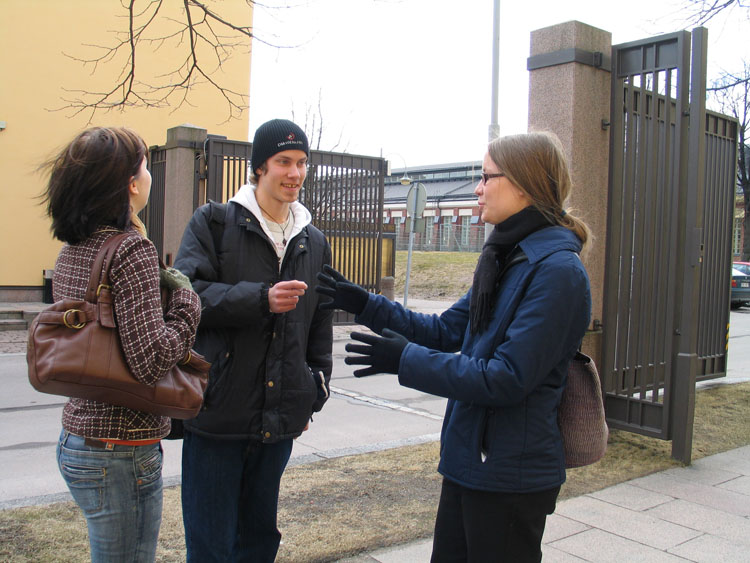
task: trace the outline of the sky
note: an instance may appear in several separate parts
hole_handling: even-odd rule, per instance
[[[255,37],[252,57],[249,111],[250,140],[259,124],[276,117],[291,119],[308,129],[313,117],[323,133],[319,144],[312,139],[313,148],[387,158],[395,168],[482,160],[486,148],[491,118],[491,94],[493,0],[257,0],[254,18]],[[501,0],[500,27],[499,129],[501,135],[527,131],[528,75],[526,69],[531,31],[574,19],[613,33],[613,45],[695,27],[686,21],[686,0],[631,0],[619,3],[596,0]],[[747,12],[735,11],[708,22],[709,81],[722,70],[733,71],[740,69],[750,27]]]

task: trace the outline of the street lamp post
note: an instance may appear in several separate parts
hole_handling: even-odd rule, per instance
[[[492,41],[491,104],[491,117],[488,135],[490,142],[499,136],[500,132],[498,117],[499,99],[498,101],[499,69],[500,33],[500,0],[494,0],[493,5],[493,34]],[[485,241],[488,238],[495,226],[485,222]]]

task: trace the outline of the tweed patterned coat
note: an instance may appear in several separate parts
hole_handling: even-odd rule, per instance
[[[155,384],[192,347],[200,317],[200,300],[193,291],[186,289],[172,290],[166,311],[161,310],[158,255],[153,243],[134,232],[121,244],[113,260],[110,273],[118,330],[125,357],[134,376],[145,384]],[[116,440],[144,440],[162,438],[169,432],[170,425],[169,418],[93,401],[71,398],[64,408],[62,422],[64,429],[76,435],[93,438]],[[83,242],[63,247],[57,259],[53,277],[53,296],[56,301],[66,298],[83,299],[95,257],[106,239],[120,232],[110,228],[101,228]]]

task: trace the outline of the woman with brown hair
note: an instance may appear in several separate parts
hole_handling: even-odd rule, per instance
[[[200,315],[200,302],[186,277],[174,269],[160,270],[156,248],[145,236],[136,214],[146,206],[152,182],[146,163],[147,146],[138,134],[125,128],[94,128],[82,132],[45,166],[50,172],[45,198],[54,236],[65,243],[57,258],[53,278],[53,299],[84,299],[96,254],[108,238],[124,232],[129,234],[113,258],[110,274],[118,332],[126,360],[134,377],[146,385],[153,385],[192,348]],[[57,456],[60,471],[73,497],[86,516],[92,561],[154,561],[162,509],[162,451],[159,440],[169,433],[170,418],[100,402],[71,398],[64,407]],[[166,309],[162,310],[160,285],[171,289]]]
[[[475,189],[483,221],[495,225],[481,253],[470,291],[441,315],[418,314],[349,282],[330,267],[316,290],[333,299],[320,307],[343,309],[356,315],[355,320],[376,332],[378,336],[356,333],[350,336],[360,343],[347,345],[346,350],[360,355],[346,357],[346,363],[367,366],[353,373],[359,377],[382,373],[398,374],[399,384],[449,399],[442,429],[439,471],[444,477],[435,527],[432,562],[540,562],[541,542],[547,515],[552,513],[565,475],[565,462],[557,415],[569,363],[579,347],[589,322],[591,301],[588,277],[578,255],[590,236],[587,226],[563,207],[572,187],[567,162],[556,136],[544,132],[504,137],[491,142],[484,158],[482,176]]]

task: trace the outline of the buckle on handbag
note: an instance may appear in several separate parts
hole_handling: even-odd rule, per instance
[[[75,323],[68,320],[68,315],[71,314],[82,313],[83,311],[76,309],[69,309],[64,312],[62,317],[63,323],[66,327],[76,329],[80,329],[84,327],[86,323],[78,321],[80,322]]]
[[[187,365],[191,361],[192,357],[191,351],[188,351],[186,355],[182,360],[178,362],[180,366],[181,365]]]
[[[97,298],[99,296],[102,289],[104,289],[111,290],[111,286],[106,284],[99,284],[98,288],[97,286],[96,294]]]

